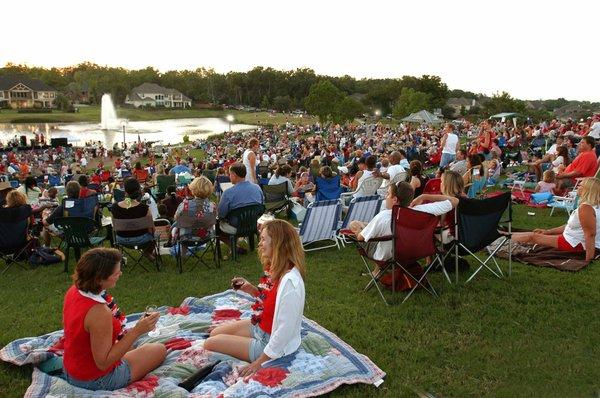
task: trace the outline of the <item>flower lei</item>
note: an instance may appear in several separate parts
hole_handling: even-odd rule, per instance
[[[106,304],[111,311],[113,316],[121,325],[121,329],[118,334],[116,340],[121,340],[124,336],[126,332],[125,327],[127,320],[125,314],[119,308],[116,302],[112,296],[105,291],[100,295],[106,302]]]
[[[266,297],[268,292],[274,287],[274,283],[268,274],[264,273],[262,277],[259,278],[259,284],[256,286],[259,292],[254,303],[251,308],[253,311],[251,318],[251,323],[255,325],[259,324],[262,318],[262,314],[264,310],[264,301]]]

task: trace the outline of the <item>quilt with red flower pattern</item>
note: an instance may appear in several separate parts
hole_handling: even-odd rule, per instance
[[[62,355],[62,330],[42,336],[14,340],[0,351],[0,359],[17,365],[34,364],[32,382],[26,393],[25,397],[82,397],[242,397],[310,397],[327,393],[344,384],[366,383],[380,386],[385,375],[369,358],[357,352],[338,337],[311,320],[304,318],[302,326],[302,343],[299,349],[293,354],[265,363],[259,371],[249,378],[243,378],[238,375],[238,369],[246,363],[225,355],[203,350],[203,343],[211,327],[228,321],[250,318],[252,311],[253,297],[229,290],[218,294],[201,298],[187,297],[179,307],[160,307],[161,316],[158,325],[159,335],[152,337],[145,335],[136,340],[135,346],[148,342],[163,342],[168,348],[167,358],[161,366],[141,380],[133,383],[126,388],[110,392],[84,390],[70,385],[62,378],[44,373],[37,367],[48,359]],[[178,384],[208,364],[219,360],[221,361],[205,379],[190,392],[180,388]],[[127,317],[127,329],[134,325],[142,314],[133,314]]]

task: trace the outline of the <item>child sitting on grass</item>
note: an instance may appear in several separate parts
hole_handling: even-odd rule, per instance
[[[543,193],[548,192],[552,193],[556,187],[555,180],[555,174],[553,170],[544,170],[542,181],[538,182],[535,188],[535,193]]]

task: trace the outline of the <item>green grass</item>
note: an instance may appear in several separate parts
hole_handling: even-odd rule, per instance
[[[329,249],[307,254],[307,298],[305,315],[336,334],[360,352],[368,356],[388,374],[385,383],[378,389],[372,386],[358,385],[342,387],[330,395],[355,397],[376,396],[414,396],[416,391],[430,392],[438,396],[487,396],[518,397],[541,396],[564,397],[597,396],[600,389],[600,321],[598,317],[600,270],[597,263],[578,273],[567,273],[515,263],[512,278],[499,280],[483,272],[471,284],[447,285],[438,272],[430,280],[441,294],[437,300],[419,291],[406,304],[385,307],[375,291],[363,293],[361,289],[368,280],[360,275],[362,264],[354,247],[343,250]],[[60,329],[63,295],[71,283],[61,264],[32,270],[13,268],[0,277],[0,342],[2,346],[17,338],[39,335]],[[232,275],[241,275],[255,281],[261,268],[254,253],[242,257],[241,263],[224,262],[220,270],[199,268],[181,275],[176,272],[172,257],[165,257],[166,269],[161,272],[125,271],[113,294],[127,313],[142,311],[147,304],[178,305],[186,296],[202,296],[225,290]],[[0,396],[22,396],[30,382],[31,368],[1,363],[0,368]],[[555,227],[566,221],[566,214],[560,213],[550,218],[548,210],[515,206],[515,228]],[[535,211],[536,217],[527,216],[526,211]]]
[[[133,121],[175,119],[182,118],[204,118],[213,117],[224,118],[231,113],[235,118],[235,123],[259,125],[283,124],[289,121],[298,124],[307,124],[316,122],[316,118],[308,117],[299,118],[295,116],[279,113],[272,115],[266,112],[249,112],[233,110],[206,110],[202,109],[170,110],[166,109],[152,110],[125,108],[117,107],[117,117],[128,119]],[[0,123],[51,123],[100,122],[100,106],[85,106],[80,108],[78,113],[67,113],[55,110],[49,114],[21,114],[14,110],[0,110]]]

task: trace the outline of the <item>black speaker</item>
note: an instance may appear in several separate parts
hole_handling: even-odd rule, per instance
[[[22,147],[26,147],[27,145],[27,137],[25,135],[21,135],[20,138],[20,146]]]
[[[62,147],[66,147],[68,144],[68,142],[67,138],[51,138],[51,147],[55,148],[60,146]]]

